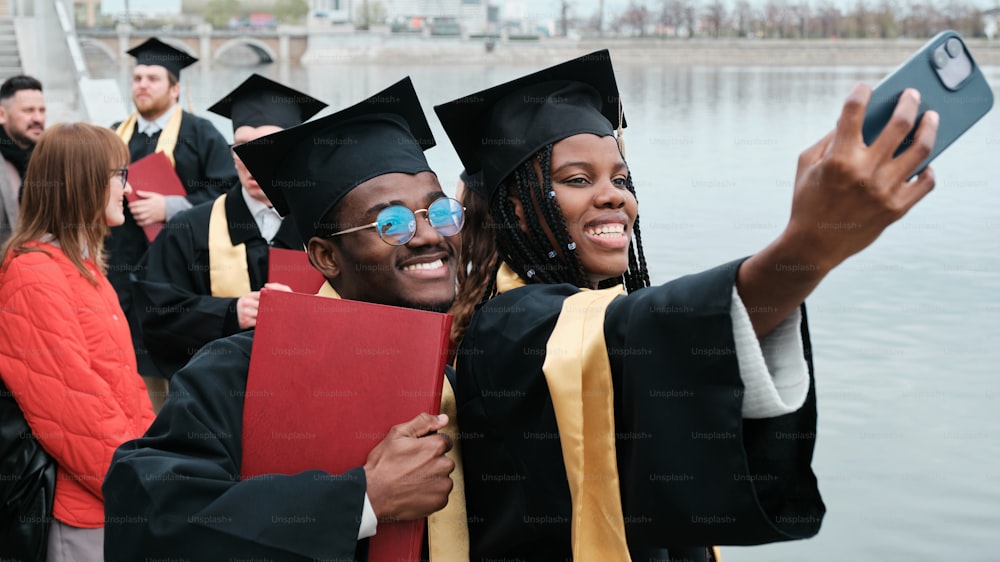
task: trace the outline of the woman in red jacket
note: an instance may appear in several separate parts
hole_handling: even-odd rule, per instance
[[[110,226],[123,224],[123,195],[131,189],[127,183],[128,149],[110,130],[82,123],[58,124],[45,132],[34,149],[24,181],[19,222],[3,250],[0,271],[0,308],[4,319],[0,328],[0,376],[17,401],[36,439],[58,465],[58,471],[47,553],[47,560],[102,560],[104,515],[101,485],[116,446],[141,435],[155,418],[143,381],[138,375],[128,326],[115,293],[105,276],[103,244]]]

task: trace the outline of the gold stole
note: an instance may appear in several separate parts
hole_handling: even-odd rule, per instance
[[[183,111],[178,105],[168,119],[165,126],[160,133],[154,152],[164,152],[173,166],[176,166],[173,152],[177,144]],[[138,114],[136,111],[123,121],[116,130],[116,134],[128,145],[135,131],[138,120]]]
[[[616,455],[612,376],[604,332],[604,320],[607,307],[613,299],[626,293],[621,285],[603,290],[584,289],[565,299],[555,327],[547,343],[543,371],[553,403],[572,501],[571,536],[573,560],[631,561],[626,540]],[[524,281],[504,262],[497,274],[497,286],[500,293],[525,285]],[[712,549],[717,561],[721,560],[717,547]]]
[[[625,292],[620,285],[613,288],[593,291],[584,289],[565,300],[555,327],[547,343],[543,371],[553,403],[572,502],[571,530],[573,560],[631,561],[625,535],[615,449],[613,390],[603,326],[605,311],[610,301]],[[504,262],[497,274],[497,290],[502,292],[524,285],[524,281]]]
[[[460,452],[460,437],[457,416],[457,406],[455,394],[449,380],[445,377],[441,401],[441,413],[447,414],[449,418],[447,426],[440,431],[452,437],[453,448],[445,455],[455,463],[455,468],[452,474],[453,488],[449,495],[448,502],[445,508],[428,516],[428,534],[430,562],[469,562],[469,537],[464,485],[464,475]]]
[[[329,283],[329,281],[325,281],[316,295],[321,297],[330,298],[340,299],[341,298],[339,294]]]
[[[452,474],[453,488],[449,495],[448,503],[443,509],[430,515],[428,519],[428,544],[431,562],[468,562],[469,543],[467,514],[465,500],[463,471],[460,453],[460,439],[457,421],[457,407],[454,390],[446,376],[442,387],[441,412],[449,416],[448,425],[440,431],[451,436],[455,446],[445,455],[455,463],[455,469]],[[316,296],[331,298],[341,298],[327,281],[321,287]]]
[[[226,195],[222,195],[214,201],[210,217],[208,242],[210,283],[212,296],[235,298],[241,297],[251,292],[251,288],[245,243],[233,245],[230,235],[225,207]]]

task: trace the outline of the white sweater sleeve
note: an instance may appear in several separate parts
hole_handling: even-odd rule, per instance
[[[745,388],[742,413],[744,418],[756,419],[779,416],[796,411],[804,404],[809,388],[808,368],[804,358],[803,344],[800,330],[801,313],[798,307],[768,335],[760,340],[756,337],[746,309],[734,285],[731,312],[736,353],[742,381]]]

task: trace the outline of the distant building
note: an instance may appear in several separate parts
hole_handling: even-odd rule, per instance
[[[96,16],[101,4],[101,0],[74,0],[74,8],[76,13],[81,15],[84,17],[77,16],[77,21],[84,20],[87,27],[92,28],[96,25]]]
[[[310,11],[312,18],[320,20],[325,19],[333,23],[353,23],[359,16],[359,10],[363,10],[366,5],[380,4],[386,17],[386,22],[398,30],[423,31],[426,26],[433,26],[431,30],[437,29],[443,34],[452,34],[460,29],[468,33],[481,33],[486,28],[488,12],[488,0],[310,0]]]
[[[355,2],[360,6],[363,0],[310,0],[310,13],[311,17],[319,20],[327,20],[333,23],[348,23],[352,22],[356,14],[354,8]]]
[[[235,29],[253,31],[268,30],[276,28],[277,20],[275,16],[269,13],[261,12],[252,12],[247,16],[242,18],[234,17],[230,18],[229,23],[229,29]]]
[[[128,16],[148,18],[157,18],[169,16],[178,16],[182,14],[182,0],[127,0],[100,0],[100,14],[118,17],[125,17],[127,6]]]
[[[1000,35],[1000,8],[994,8],[982,12],[984,32],[988,39],[992,40]]]
[[[91,28],[97,25],[97,15],[113,18],[116,21],[140,21],[153,18],[174,17],[182,15],[182,0],[124,0],[72,0],[77,22],[84,22],[86,26]]]

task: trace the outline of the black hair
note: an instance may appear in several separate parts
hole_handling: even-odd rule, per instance
[[[552,188],[550,168],[553,145],[549,144],[523,163],[501,184],[489,200],[470,189],[465,190],[466,221],[459,267],[459,290],[451,312],[454,316],[451,338],[454,346],[458,346],[468,328],[477,305],[497,295],[496,276],[502,263],[506,262],[527,283],[568,283],[581,288],[590,288],[590,282],[572,245],[565,219]],[[628,293],[651,285],[641,239],[640,225],[638,216],[633,226],[633,236],[629,248],[628,268],[622,276],[601,281],[599,289],[623,284]],[[519,198],[525,217],[525,231],[521,227],[511,196]],[[625,181],[628,191],[635,197],[635,189],[630,174]],[[559,248],[554,248],[542,224],[551,231]]]
[[[30,76],[24,75],[19,75],[9,78],[0,85],[0,102],[6,101],[15,96],[18,91],[23,90],[35,90],[42,91],[42,85],[40,81]]]
[[[570,238],[567,225],[552,186],[550,168],[553,145],[549,143],[531,158],[517,167],[508,180],[500,185],[490,202],[490,213],[496,224],[496,241],[499,254],[521,278],[530,283],[567,283],[583,288],[590,288],[590,282],[575,250],[575,242]],[[628,268],[622,276],[601,282],[600,289],[622,284],[628,292],[651,285],[641,240],[638,216],[633,228],[633,239],[629,247]],[[527,233],[519,227],[519,221],[511,195],[521,200]],[[546,235],[543,225],[548,226],[559,247],[553,247],[550,237]],[[635,189],[630,174],[626,181],[627,190],[635,196]],[[495,292],[494,286],[489,293]]]

